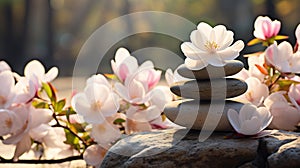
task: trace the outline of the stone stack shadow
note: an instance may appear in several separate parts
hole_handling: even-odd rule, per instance
[[[212,118],[217,118],[221,113],[221,118],[219,121],[209,120],[212,122],[218,122],[214,131],[231,131],[233,130],[227,118],[227,112],[230,108],[239,111],[243,104],[238,102],[227,100],[228,98],[232,98],[243,94],[247,89],[247,84],[243,81],[234,78],[228,77],[237,73],[244,67],[243,63],[237,60],[227,61],[223,67],[217,67],[210,65],[198,71],[190,70],[185,66],[183,65],[178,68],[178,72],[182,77],[192,79],[188,81],[175,83],[170,89],[174,94],[182,98],[167,104],[164,111],[165,115],[172,121],[177,124],[191,129],[201,130],[206,119],[208,112],[212,115]],[[215,111],[212,109],[219,109]]]

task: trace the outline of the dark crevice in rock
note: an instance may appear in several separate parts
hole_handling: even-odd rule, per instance
[[[282,140],[282,141],[275,149],[275,150],[270,153],[268,150],[267,143],[269,142],[266,139],[262,138],[258,140],[259,144],[257,149],[257,153],[256,157],[251,163],[251,164],[253,167],[262,168],[269,168],[268,157],[274,153],[276,153],[282,145],[289,143],[296,140],[297,139],[290,139]],[[244,164],[246,165],[249,164],[249,163]]]
[[[269,167],[268,165],[268,161],[267,159],[269,155],[268,152],[267,143],[268,142],[263,139],[259,139],[259,144],[257,150],[257,155],[254,161],[253,160],[253,165],[259,168],[264,168]]]

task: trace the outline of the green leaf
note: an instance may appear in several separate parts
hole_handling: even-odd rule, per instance
[[[64,99],[60,100],[59,101],[55,103],[54,107],[54,111],[57,112],[63,111],[62,110],[64,107],[66,103],[66,100]]]
[[[120,124],[125,122],[125,120],[121,118],[116,118],[118,119],[115,119],[113,123],[116,124]]]
[[[68,122],[70,122],[70,121],[69,118],[70,120],[69,116],[72,114],[76,114],[76,113],[72,107],[69,107],[66,112],[66,117]]]
[[[68,130],[66,129],[64,129],[66,138],[66,142],[65,140],[64,143],[69,144],[79,151],[80,151],[80,145],[79,141],[80,142],[79,138],[78,138]]]
[[[32,102],[32,106],[35,106],[33,107],[38,108],[49,109],[49,104],[45,102],[36,100],[33,100]]]
[[[251,46],[262,42],[262,40],[257,38],[255,38],[253,39],[246,44],[249,46]]]
[[[85,126],[83,124],[77,123],[71,123],[73,124],[69,124],[70,129],[77,133],[80,132],[82,133],[85,132]]]
[[[48,83],[42,83],[42,87],[45,92],[46,92],[47,96],[51,99],[53,95],[52,92],[51,88]]]
[[[279,79],[277,83],[282,87],[287,86],[288,86],[288,87],[293,84],[300,84],[300,82],[295,81],[291,80],[284,79],[280,79],[280,81]]]

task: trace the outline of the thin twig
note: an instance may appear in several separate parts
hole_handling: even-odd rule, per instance
[[[59,127],[63,128],[67,130],[72,134],[77,137],[81,142],[82,140],[82,142],[86,149],[88,146],[88,145],[84,139],[83,139],[77,134],[68,127],[66,126],[64,126],[59,123],[56,123],[58,124],[51,126],[54,127]]]
[[[65,158],[53,160],[24,160],[13,161],[12,159],[6,159],[0,156],[0,163],[15,163],[32,164],[55,164],[60,163],[67,162],[75,160],[82,160],[83,158],[83,156],[81,155],[77,156],[73,156]]]

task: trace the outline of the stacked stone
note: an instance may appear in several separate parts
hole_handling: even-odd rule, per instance
[[[217,127],[213,130],[218,131],[231,131],[233,130],[227,118],[227,110],[232,109],[239,111],[244,104],[228,100],[226,100],[240,95],[247,91],[247,84],[241,80],[228,77],[237,73],[244,67],[243,63],[237,60],[233,60],[228,62],[222,67],[217,67],[210,65],[200,70],[191,70],[183,65],[178,68],[178,73],[183,77],[191,79],[190,81],[180,82],[176,83],[170,88],[172,92],[178,96],[182,97],[182,99],[168,103],[165,107],[164,113],[170,120],[179,125],[194,129],[201,130],[206,119],[206,116],[210,110],[210,122],[218,122]],[[213,117],[217,118],[221,115],[220,120],[214,121]]]

